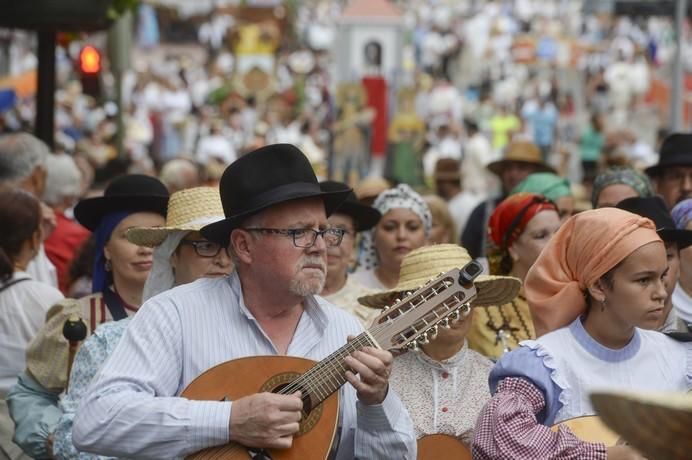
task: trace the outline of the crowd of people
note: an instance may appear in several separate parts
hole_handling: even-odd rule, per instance
[[[349,2],[314,1],[299,4],[293,18],[302,49],[285,51],[272,41],[272,29],[263,30],[275,57],[257,61],[271,83],[269,90],[241,90],[234,75],[243,70],[249,44],[232,42],[243,24],[221,15],[204,26],[214,37],[203,54],[139,54],[123,82],[124,150],[117,151],[117,107],[110,101],[111,81],[105,77],[103,99],[84,95],[73,73],[69,45],[58,47],[55,149],[28,133],[36,108],[29,97],[0,112],[0,344],[4,352],[0,358],[0,459],[180,458],[211,447],[242,445],[260,459],[275,449],[318,449],[306,441],[311,411],[334,392],[340,397],[336,458],[415,458],[428,435],[448,434],[474,459],[644,459],[633,446],[583,439],[570,420],[597,414],[589,396],[595,391],[691,391],[692,372],[692,133],[665,133],[668,122],[661,97],[675,43],[670,19],[633,20],[581,9],[578,1],[471,2],[398,1],[408,31],[400,79],[391,79],[386,153],[371,155],[376,115],[359,80],[338,85],[330,52],[338,19]],[[476,296],[432,331],[412,340],[410,352],[375,342],[386,325],[397,324],[396,305],[440,275],[474,261],[480,262],[484,272],[474,280]],[[317,386],[258,387],[249,392],[189,397],[188,389],[211,369],[259,356],[298,357],[320,362],[313,372],[336,366]],[[19,32],[11,54],[22,72],[35,68],[29,40]],[[230,373],[227,380],[250,381],[250,375]],[[247,372],[262,372],[258,360]]]
[[[159,179],[137,173],[113,177],[101,196],[82,196],[70,212],[49,206],[38,198],[60,168],[46,169],[53,156],[42,142],[25,132],[0,136],[2,251],[2,338],[8,352],[3,360],[2,449],[7,458],[178,457],[232,441],[254,449],[288,448],[301,441],[297,434],[308,405],[326,399],[309,386],[287,393],[258,393],[215,403],[184,398],[183,391],[207,370],[238,358],[269,355],[306,357],[318,361],[352,346],[342,358],[340,384],[342,431],[337,448],[338,458],[415,458],[416,440],[439,433],[453,436],[477,458],[643,458],[630,447],[583,440],[567,427],[552,431],[549,426],[594,413],[588,394],[597,389],[690,391],[692,301],[687,284],[692,240],[690,182],[692,134],[676,133],[664,139],[659,162],[644,173],[625,167],[611,168],[595,177],[590,211],[577,208],[568,181],[550,172],[530,172],[540,164],[539,148],[525,141],[511,142],[506,155],[528,147],[529,160],[504,159],[487,166],[502,173],[510,165],[517,183],[505,198],[481,203],[487,236],[477,260],[485,260],[487,273],[474,281],[478,294],[453,319],[419,341],[421,350],[394,355],[371,340],[351,346],[346,339],[391,323],[389,308],[442,273],[464,266],[473,259],[456,232],[435,230],[455,223],[443,197],[426,198],[404,183],[393,187],[381,179],[367,179],[354,190],[339,181],[318,181],[309,159],[293,144],[270,144],[240,157],[225,170],[218,185],[169,190]],[[437,188],[449,190],[461,177],[443,175]],[[82,336],[72,331],[82,323]]]

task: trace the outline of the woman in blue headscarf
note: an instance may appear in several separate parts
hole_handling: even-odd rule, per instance
[[[66,299],[53,306],[46,315],[46,323],[29,345],[27,353],[27,368],[8,395],[8,404],[15,423],[15,441],[34,458],[47,458],[52,456],[52,435],[61,413],[57,405],[57,397],[67,386],[70,352],[74,353],[77,341],[68,342],[63,331],[67,324],[83,322],[89,335],[100,323],[123,319],[135,313],[142,303],[142,292],[153,261],[153,249],[128,242],[126,231],[132,227],[155,227],[164,225],[169,193],[165,186],[155,178],[141,175],[127,175],[116,179],[106,188],[103,196],[80,201],[74,209],[75,219],[92,232],[95,243],[91,295],[78,299]]]

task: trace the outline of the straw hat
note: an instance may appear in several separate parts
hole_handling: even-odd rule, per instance
[[[354,192],[359,200],[363,200],[371,198],[374,199],[381,193],[391,187],[391,184],[384,178],[376,176],[368,176],[360,181],[354,188]]]
[[[129,241],[140,246],[155,247],[162,243],[170,232],[177,231],[198,231],[207,224],[225,219],[218,189],[210,187],[197,187],[179,191],[172,194],[169,202],[165,227],[136,227],[128,230],[126,236]]]
[[[517,162],[535,165],[537,172],[546,172],[557,173],[554,169],[549,166],[543,161],[541,152],[537,146],[531,142],[523,140],[517,140],[511,142],[506,148],[503,158],[499,160],[492,162],[487,165],[487,169],[499,176],[505,168],[509,162]]]
[[[454,244],[441,244],[418,248],[407,255],[402,262],[398,284],[393,290],[358,298],[360,304],[373,308],[381,308],[391,303],[392,299],[401,296],[404,292],[416,290],[421,287],[432,278],[436,277],[440,274],[455,268],[461,268],[472,260],[466,249]],[[501,305],[509,302],[518,295],[521,285],[521,281],[515,277],[479,275],[474,282],[479,295],[470,303],[474,306],[486,306]]]
[[[685,393],[649,393],[621,392],[619,393],[592,393],[591,399],[595,409],[604,422],[650,460],[682,460],[692,458],[692,396]]]

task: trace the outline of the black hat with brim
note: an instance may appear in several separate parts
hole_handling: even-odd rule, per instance
[[[274,144],[260,148],[241,157],[226,168],[220,182],[220,195],[226,219],[206,226],[201,229],[202,235],[209,240],[224,245],[228,243],[230,233],[241,225],[245,219],[274,205],[294,200],[309,198],[319,198],[323,200],[327,216],[334,212],[343,202],[352,190],[345,184],[342,189],[326,192],[322,190],[308,159],[298,148],[290,144]]]
[[[352,218],[355,224],[354,228],[356,232],[365,231],[375,226],[381,218],[381,213],[376,209],[360,202],[357,198],[354,192],[351,191],[347,196],[345,201],[333,212],[337,214],[344,214]],[[321,188],[324,192],[332,192],[342,190],[348,185],[335,181],[324,181],[319,183]]]
[[[692,134],[682,133],[674,133],[665,138],[661,146],[658,164],[645,169],[646,174],[652,177],[659,176],[664,168],[670,167],[681,166],[692,167]]]
[[[156,178],[144,175],[132,174],[119,177],[112,181],[105,190],[103,196],[85,199],[81,200],[74,208],[75,219],[83,226],[92,231],[97,228],[103,217],[111,213],[124,211],[135,212],[153,212],[166,217],[169,194],[165,186]]]
[[[634,197],[628,198],[618,203],[616,207],[650,219],[654,223],[657,233],[664,242],[673,242],[677,243],[679,250],[692,245],[692,230],[677,229],[671,216],[662,198],[658,196],[654,197]]]

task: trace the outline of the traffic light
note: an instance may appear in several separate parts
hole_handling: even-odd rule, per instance
[[[101,94],[101,85],[100,81],[101,65],[101,54],[96,48],[88,44],[87,46],[83,47],[79,55],[79,67],[81,78],[82,89],[83,93],[91,96],[95,98],[100,98]]]

